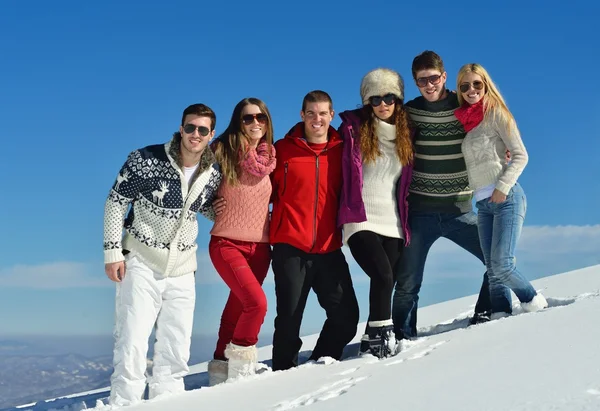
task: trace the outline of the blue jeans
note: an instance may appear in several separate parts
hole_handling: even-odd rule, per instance
[[[536,291],[530,283],[516,268],[515,255],[515,247],[521,233],[527,208],[526,197],[521,186],[517,183],[511,189],[504,203],[490,203],[489,198],[477,201],[479,235],[488,273],[491,303],[493,312],[512,312],[512,308],[503,297],[503,290],[507,287],[511,289],[521,302],[529,302],[536,296]]]
[[[418,294],[422,285],[425,263],[430,248],[440,237],[444,237],[452,241],[473,255],[485,265],[485,260],[481,248],[477,224],[477,215],[473,212],[463,214],[449,213],[409,212],[409,224],[411,228],[411,240],[410,245],[404,248],[403,254],[396,267],[396,282],[392,308],[392,316],[394,324],[394,329],[397,339],[417,337],[416,318],[418,303]],[[485,273],[479,296],[475,309],[476,313],[491,311],[490,297],[487,276]],[[510,292],[507,288],[504,293],[504,298],[510,307]]]

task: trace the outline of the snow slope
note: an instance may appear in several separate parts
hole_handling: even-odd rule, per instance
[[[415,411],[426,410],[492,411],[551,410],[600,410],[600,265],[537,280],[533,283],[548,299],[550,307],[539,313],[522,313],[517,302],[514,316],[467,328],[475,297],[467,297],[423,308],[419,312],[420,338],[405,344],[401,353],[390,359],[378,360],[371,356],[355,357],[361,332],[347,350],[346,359],[340,362],[326,359],[283,372],[272,372],[207,388],[206,363],[195,365],[185,384],[190,388],[198,388],[179,395],[156,399],[126,408],[131,411],[186,410],[259,410],[282,411],[303,408],[314,410],[370,410],[382,407]],[[106,389],[19,408],[31,410],[79,410],[96,405],[97,410],[117,409],[105,405]],[[259,350],[261,361],[270,359],[271,347],[264,347]],[[315,344],[316,336],[304,338],[303,349],[308,350]]]

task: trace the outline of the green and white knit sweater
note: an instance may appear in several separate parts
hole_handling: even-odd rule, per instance
[[[454,115],[454,111],[459,107],[458,99],[455,93],[448,91],[448,98],[435,102],[430,102],[421,96],[406,103],[407,110],[416,127],[415,144],[415,163],[408,198],[410,211],[452,213],[465,213],[472,210],[472,191],[469,187],[467,171],[461,147],[465,134],[464,128]]]

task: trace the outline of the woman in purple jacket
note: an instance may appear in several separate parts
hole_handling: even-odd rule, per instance
[[[363,107],[339,114],[342,120],[339,132],[344,138],[343,183],[338,224],[343,225],[344,240],[348,245],[355,260],[370,278],[369,315],[367,330],[361,341],[361,352],[369,353],[379,358],[385,358],[397,354],[397,342],[394,334],[391,313],[391,300],[394,283],[394,267],[400,258],[404,245],[410,241],[410,232],[407,223],[407,203],[408,187],[411,181],[413,157],[412,132],[409,123],[409,118],[403,104],[404,86],[401,76],[393,70],[380,68],[367,73],[362,81],[360,89]]]

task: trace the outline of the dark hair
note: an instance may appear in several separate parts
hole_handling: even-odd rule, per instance
[[[412,68],[412,74],[414,79],[416,80],[416,76],[418,71],[431,69],[440,71],[440,73],[445,73],[444,64],[442,58],[436,53],[433,51],[427,50],[424,51],[413,59]]]
[[[274,137],[273,126],[270,113],[265,103],[259,99],[251,97],[241,100],[235,107],[230,122],[226,130],[219,136],[215,140],[212,146],[214,152],[217,160],[221,168],[224,179],[230,185],[235,186],[239,181],[239,165],[247,151],[248,145],[248,140],[244,132],[242,124],[242,117],[243,109],[249,105],[257,105],[261,113],[267,114],[267,121],[265,134],[263,138],[268,146],[269,154],[272,154],[271,148],[273,143]]]
[[[314,90],[305,95],[303,100],[302,107],[302,111],[304,112],[308,103],[314,103],[325,102],[329,103],[330,110],[334,109],[333,108],[333,103],[331,98],[329,94],[324,91],[320,90]]]
[[[201,117],[206,117],[210,118],[211,122],[211,131],[214,130],[216,123],[216,116],[213,110],[207,106],[198,102],[197,104],[193,104],[187,107],[183,112],[181,123],[181,127],[185,125],[185,119],[187,115],[195,115]]]

